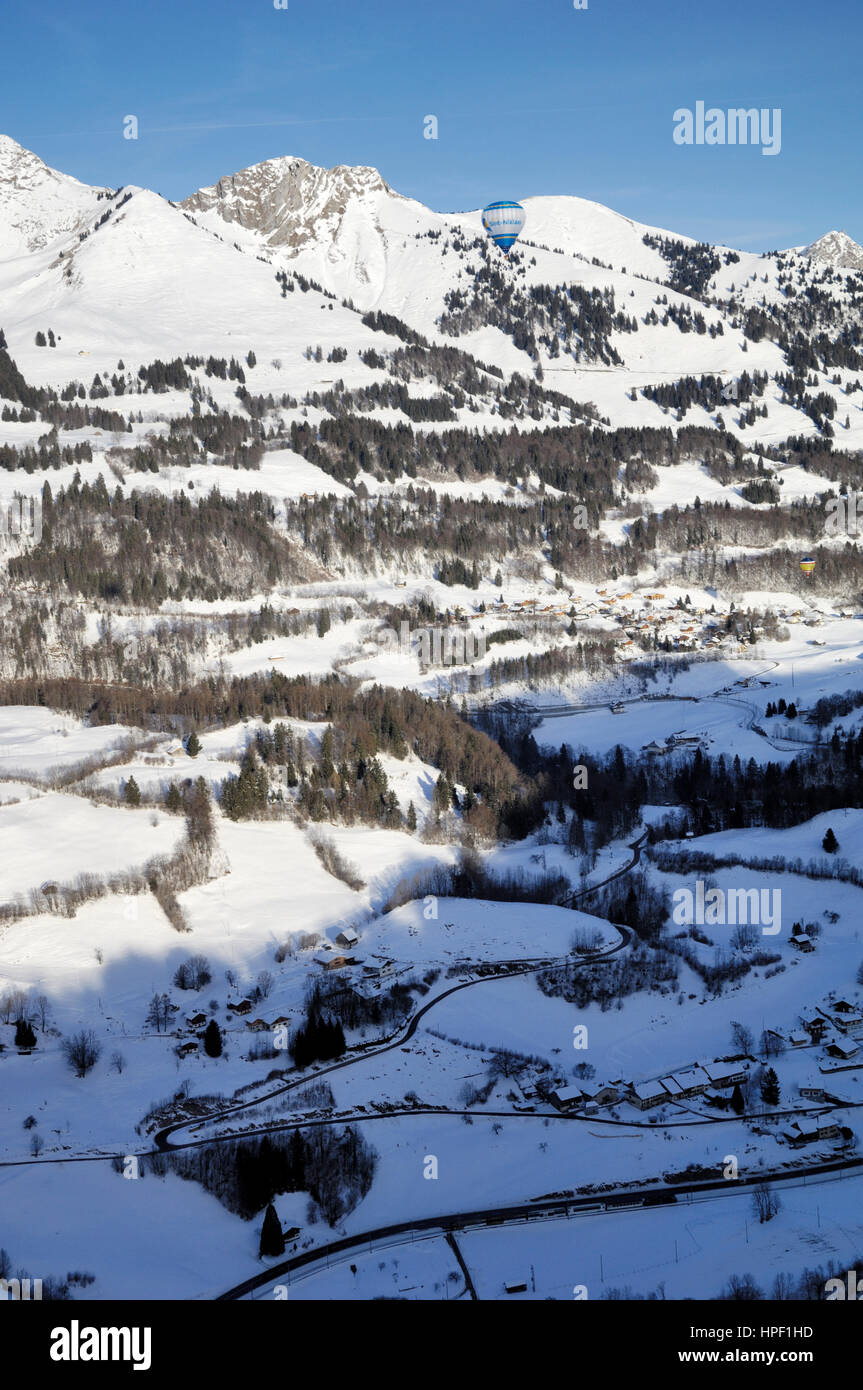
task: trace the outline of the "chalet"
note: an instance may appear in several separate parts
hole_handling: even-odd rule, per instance
[[[379,963],[364,966],[364,971],[371,979],[375,979],[390,975],[393,973],[395,962],[391,959],[384,959]]]
[[[805,953],[809,953],[815,950],[814,945],[810,937],[804,933],[793,935],[789,938],[789,943],[799,951]]]
[[[825,1007],[819,1006],[818,1012],[829,1020],[835,1028],[844,1033],[856,1033],[863,1023],[863,1016],[857,1006],[850,1003],[846,1000],[841,999]]]
[[[615,1086],[606,1084],[595,1088],[582,1088],[582,1094],[586,1102],[598,1106],[606,1106],[616,1104],[619,1099],[619,1091]]]
[[[827,1021],[822,1017],[816,1014],[800,1015],[802,1026],[809,1035],[811,1041],[817,1043],[822,1039],[827,1027]]]
[[[246,1028],[253,1032],[258,1033],[270,1030],[271,1025],[259,1018],[246,1022]]]
[[[565,1113],[581,1106],[584,1100],[581,1088],[576,1085],[559,1088],[551,1092],[550,1099],[555,1108]]]
[[[747,1074],[746,1066],[738,1062],[714,1062],[703,1064],[701,1069],[707,1075],[709,1083],[720,1089],[731,1087],[745,1081]]]
[[[341,954],[329,952],[320,952],[314,958],[316,963],[326,970],[331,970],[343,968],[348,965],[354,963],[351,958]]]
[[[805,1130],[795,1123],[790,1130],[783,1131],[783,1137],[790,1147],[795,1148],[800,1148],[810,1143],[817,1142],[819,1137],[819,1133],[817,1129]]]
[[[669,1099],[675,1100],[684,1099],[683,1087],[678,1083],[674,1076],[668,1076],[662,1078],[660,1083],[664,1088]]]
[[[846,1040],[835,1039],[826,1045],[826,1051],[829,1056],[845,1061],[848,1061],[858,1053],[859,1049],[856,1045]]]
[[[700,1094],[706,1090],[711,1083],[711,1079],[704,1068],[696,1066],[672,1074],[669,1079],[674,1081],[680,1089],[681,1098],[688,1098]],[[667,1079],[663,1078],[664,1085]]]
[[[527,1283],[522,1280],[509,1280],[505,1282],[504,1288],[507,1295],[518,1293],[522,1293],[527,1291]]]
[[[668,745],[660,743],[655,740],[643,746],[643,751],[649,756],[661,756],[667,754],[670,750]]]
[[[832,1121],[818,1126],[817,1133],[819,1139],[828,1139],[840,1137],[840,1126],[836,1123]]]
[[[206,1024],[207,1020],[207,1015],[201,1012],[199,1012],[191,1016],[187,1017],[186,1021],[188,1026],[192,1028],[199,1028]]]
[[[646,1110],[669,1100],[669,1095],[661,1081],[650,1081],[632,1086],[628,1099],[641,1110]]]
[[[801,1097],[817,1101],[823,1101],[825,1098],[825,1093],[823,1089],[819,1087],[810,1085],[800,1085],[799,1090]]]
[[[188,1041],[180,1045],[180,1046],[177,1050],[179,1056],[183,1057],[198,1052],[198,1044],[192,1041]]]
[[[794,1030],[789,1035],[789,1039],[793,1047],[800,1047],[808,1045],[810,1041],[809,1033],[799,1030]]]
[[[228,1002],[227,1009],[236,1015],[245,1015],[251,1012],[252,1008],[252,1001],[248,999],[244,999],[235,1004]]]
[[[273,1027],[286,1027],[290,1025],[291,1021],[290,1016],[280,1015],[273,1022]]]
[[[337,934],[335,939],[337,944],[343,947],[354,947],[359,943],[359,938],[356,932],[350,928],[345,928]]]

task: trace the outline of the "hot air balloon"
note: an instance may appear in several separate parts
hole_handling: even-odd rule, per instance
[[[482,212],[482,224],[497,246],[507,254],[525,225],[526,217],[525,211],[519,203],[511,201],[500,201],[489,204]]]
[[[804,574],[808,576],[812,573],[816,565],[815,559],[811,557],[805,557],[800,560],[800,567]]]

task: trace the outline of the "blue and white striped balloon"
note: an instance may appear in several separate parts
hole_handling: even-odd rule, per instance
[[[519,203],[512,201],[498,201],[488,205],[482,212],[482,223],[487,232],[499,248],[507,254],[524,227],[527,215]]]

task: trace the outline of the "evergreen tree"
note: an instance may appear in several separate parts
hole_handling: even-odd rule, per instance
[[[777,1074],[773,1068],[769,1068],[764,1074],[761,1081],[761,1096],[763,1103],[771,1105],[778,1105],[780,1098],[780,1088]]]
[[[408,833],[415,833],[417,826],[417,817],[413,802],[411,801],[408,808],[406,821]]]
[[[187,754],[191,757],[197,757],[200,752],[201,746],[197,733],[193,730],[189,736],[186,745]]]
[[[124,787],[123,796],[124,801],[128,806],[138,807],[141,803],[141,795],[139,787],[134,776],[130,776]]]
[[[168,788],[165,798],[165,805],[167,810],[176,813],[180,811],[183,803],[181,794],[177,785],[175,782],[171,782]]]
[[[741,1090],[738,1083],[734,1088],[731,1099],[731,1107],[738,1116],[744,1112],[745,1105]]]
[[[268,1256],[278,1256],[283,1254],[285,1247],[283,1234],[281,1225],[273,1205],[269,1203],[266,1209],[261,1233],[259,1253],[261,1257]]]
[[[31,1048],[36,1046],[36,1037],[33,1029],[30,1023],[26,1019],[20,1018],[16,1021],[15,1046],[21,1048]]]
[[[222,1055],[222,1037],[218,1024],[214,1018],[208,1024],[203,1037],[205,1053],[212,1058],[216,1058]]]
[[[839,843],[831,826],[828,828],[822,842],[822,848],[828,853],[835,853],[839,848]]]

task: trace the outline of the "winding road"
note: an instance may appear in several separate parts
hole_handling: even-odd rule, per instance
[[[232,1105],[204,1117],[177,1121],[159,1130],[154,1139],[157,1150],[164,1151],[185,1145],[172,1143],[172,1136],[186,1130],[192,1135],[203,1127],[271,1102],[279,1096],[369,1059],[378,1057],[402,1047],[413,1038],[423,1018],[444,1000],[463,990],[487,982],[540,971],[564,963],[585,966],[610,958],[630,945],[633,933],[626,926],[615,926],[620,940],[605,949],[574,961],[570,958],[551,957],[535,963],[506,962],[506,969],[495,970],[450,986],[419,1006],[398,1034],[380,1044],[319,1068],[307,1070],[262,1096]],[[645,831],[628,846],[632,852],[631,860],[599,883],[573,893],[564,899],[560,906],[571,907],[628,872],[638,864],[647,835]],[[232,1139],[236,1135],[222,1135],[205,1142],[215,1142],[219,1139]],[[273,1127],[284,1127],[283,1121]]]

